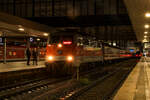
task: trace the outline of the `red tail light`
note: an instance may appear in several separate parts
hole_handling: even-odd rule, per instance
[[[65,45],[69,45],[72,44],[72,41],[63,41],[64,46]]]
[[[138,57],[138,55],[135,56]]]

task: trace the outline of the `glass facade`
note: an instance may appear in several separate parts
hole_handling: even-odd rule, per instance
[[[112,15],[127,14],[127,13],[123,0],[0,0],[0,10],[1,12],[5,12],[11,14],[22,17],[33,17],[58,16],[80,16],[97,15]]]

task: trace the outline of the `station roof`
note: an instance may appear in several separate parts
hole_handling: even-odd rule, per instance
[[[142,40],[146,40],[144,38],[144,32],[149,31],[150,33],[149,29],[145,29],[144,27],[146,24],[150,25],[150,18],[146,18],[145,15],[145,13],[150,13],[150,8],[149,4],[150,6],[150,1],[148,0],[124,0],[125,3],[128,11],[128,13],[130,17],[134,30],[136,33],[136,34],[138,41],[142,41],[145,42]],[[146,39],[148,41],[150,41],[149,35]]]
[[[50,33],[53,32],[54,29],[53,28],[46,25],[41,24],[27,20],[25,20],[25,19],[10,15],[4,13],[0,13],[0,36],[4,36],[4,32],[5,34],[5,36],[8,37],[18,37],[16,36],[20,37],[23,36],[21,37],[28,36],[43,37],[45,36],[42,34],[46,33]]]

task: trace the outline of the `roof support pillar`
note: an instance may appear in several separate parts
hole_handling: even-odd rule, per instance
[[[124,40],[124,47],[126,50],[127,46],[127,40]]]
[[[124,50],[125,47],[124,44],[124,40],[120,41],[122,42],[121,45],[121,46]]]
[[[3,61],[4,65],[6,63],[7,57],[6,59],[7,53],[6,55],[7,50],[7,46],[6,41],[5,33],[3,33],[4,39],[4,43],[3,47],[4,45],[3,49],[4,48]]]

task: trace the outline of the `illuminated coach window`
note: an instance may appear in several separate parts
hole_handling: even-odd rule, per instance
[[[9,55],[12,56],[12,52],[10,51],[9,50]]]
[[[13,56],[16,56],[16,52],[13,52]]]

